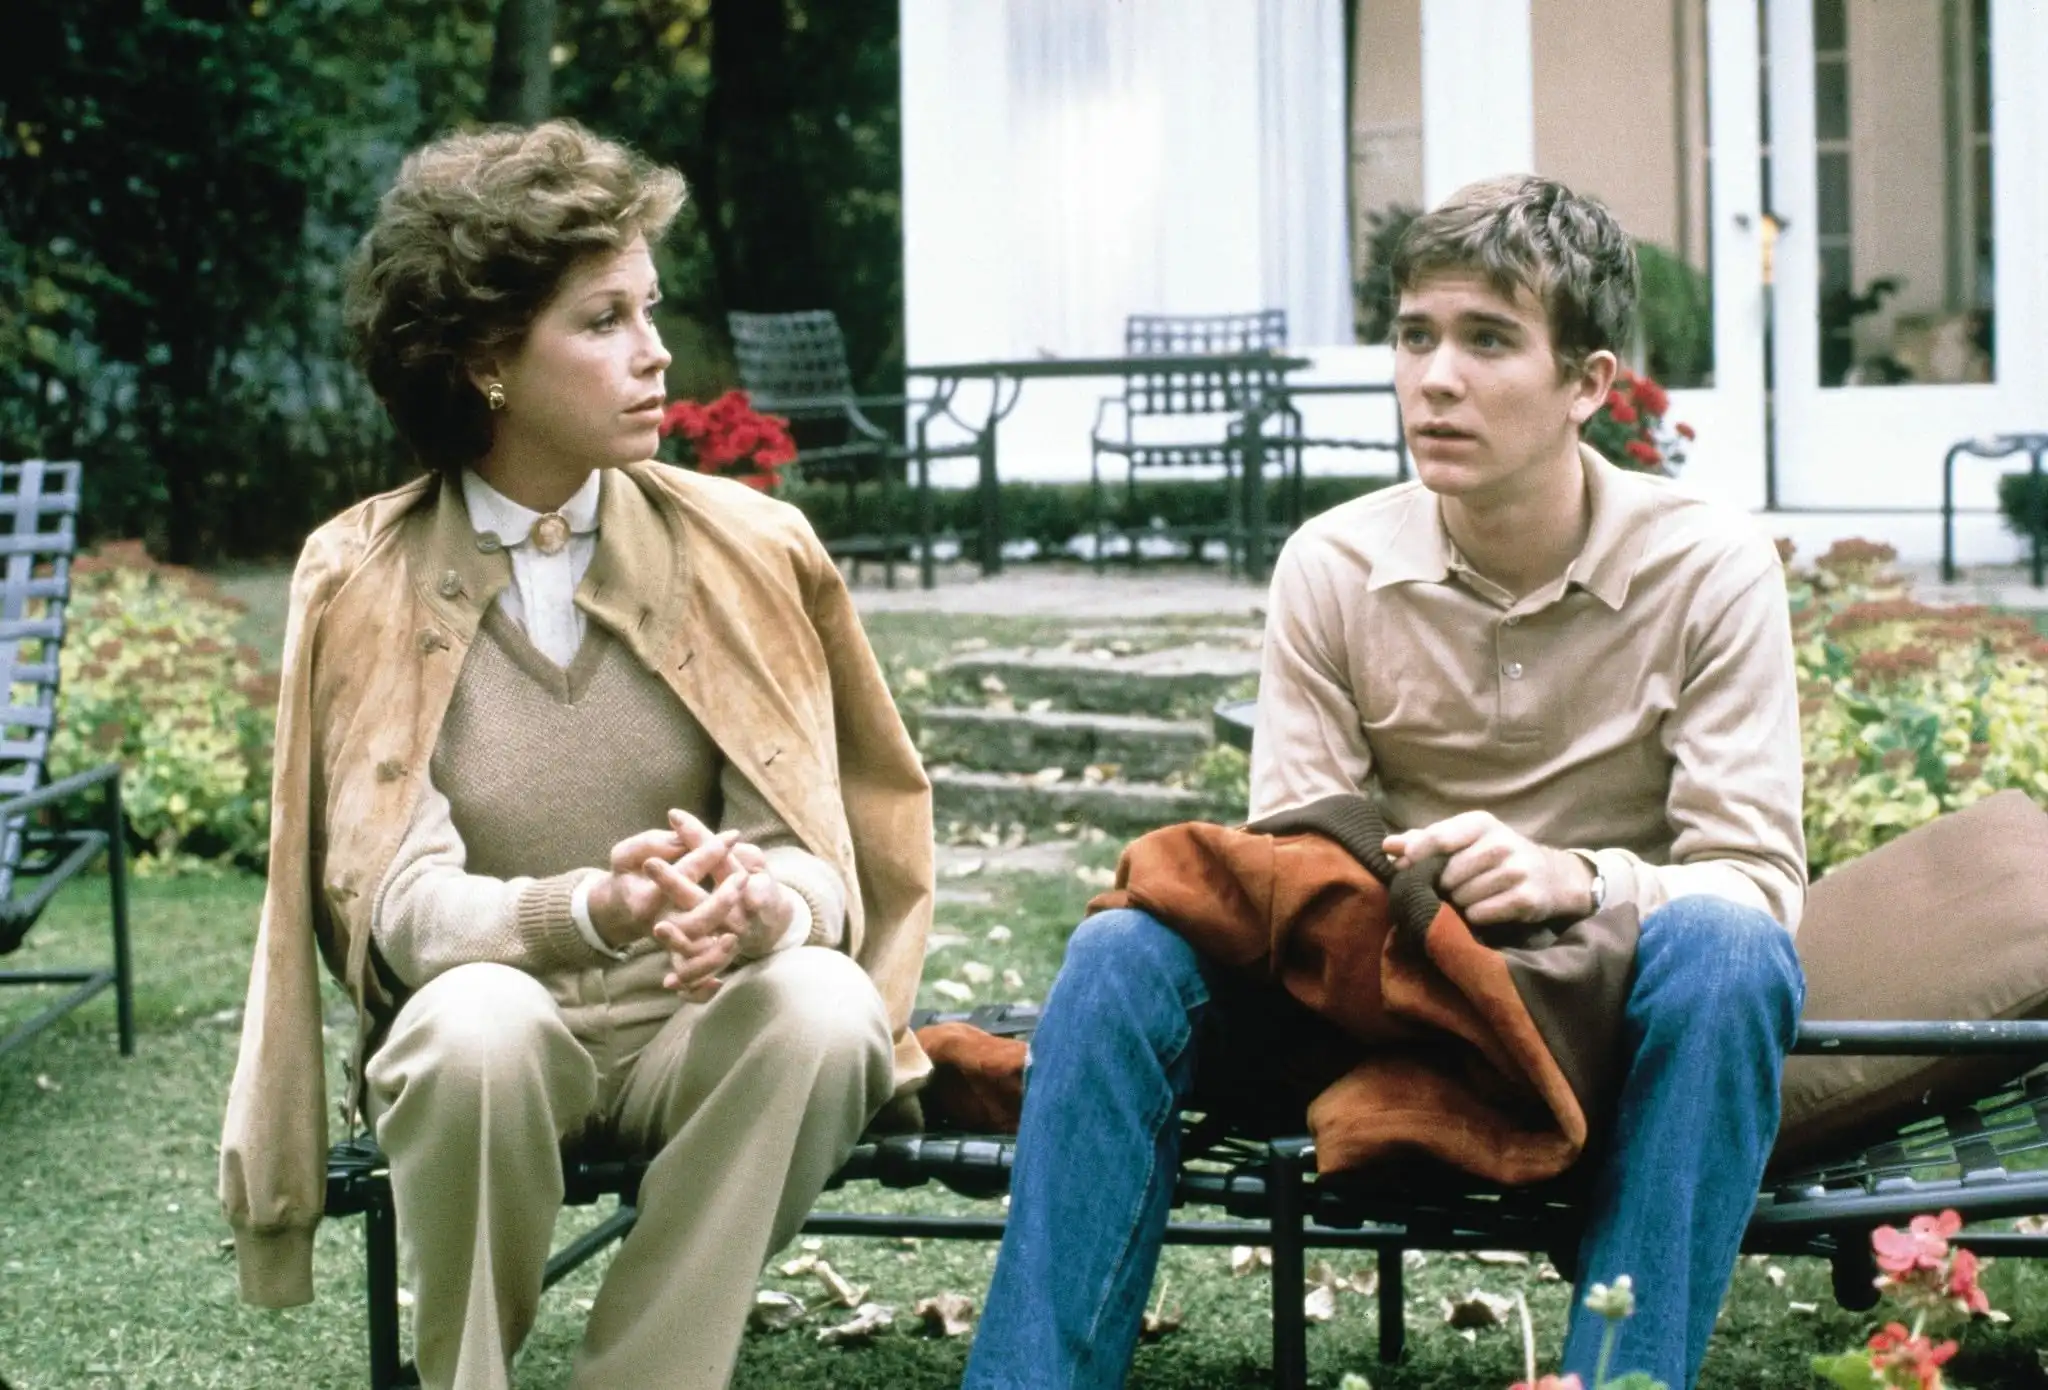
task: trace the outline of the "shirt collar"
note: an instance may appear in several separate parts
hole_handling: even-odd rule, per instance
[[[494,488],[472,469],[464,469],[461,480],[464,500],[474,529],[479,533],[492,532],[509,548],[525,541],[534,522],[543,514],[516,502]],[[572,535],[589,534],[597,529],[601,489],[601,472],[594,470],[583,485],[556,510],[568,522]]]
[[[1590,521],[1586,542],[1565,572],[1564,585],[1583,587],[1611,609],[1620,610],[1648,540],[1643,514],[1645,482],[1624,474],[1592,448],[1581,443],[1580,456],[1588,494]],[[1418,485],[1407,501],[1383,551],[1374,561],[1368,589],[1404,582],[1444,583],[1460,562],[1443,521],[1440,498]]]

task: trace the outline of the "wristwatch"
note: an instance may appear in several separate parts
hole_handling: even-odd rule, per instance
[[[1584,862],[1591,872],[1592,876],[1589,888],[1591,910],[1588,915],[1597,914],[1603,909],[1607,892],[1607,884],[1598,861],[1592,852],[1579,849],[1566,851]]]

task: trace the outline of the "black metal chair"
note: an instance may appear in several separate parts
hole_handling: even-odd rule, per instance
[[[1187,1125],[1173,1205],[1217,1208],[1223,1219],[1170,1222],[1168,1243],[1271,1246],[1274,1386],[1294,1390],[1306,1386],[1306,1325],[1303,1296],[1308,1248],[1376,1251],[1380,1358],[1397,1361],[1405,1347],[1404,1251],[1516,1249],[1548,1253],[1568,1266],[1582,1227],[1582,1195],[1576,1175],[1528,1188],[1503,1188],[1436,1165],[1374,1176],[1369,1182],[1315,1176],[1313,1145],[1303,1137],[1261,1139],[1229,1134],[1204,1121]],[[2048,1258],[2048,1235],[1982,1229],[1981,1222],[2048,1211],[2048,1072],[2036,1071],[1945,1117],[1915,1120],[1893,1137],[1863,1150],[1769,1172],[1742,1245],[1746,1252],[1827,1259],[1841,1306],[1864,1311],[1876,1302],[1870,1231],[1950,1206],[1972,1223],[1954,1242],[1982,1254]],[[326,1213],[366,1216],[371,1387],[384,1390],[418,1383],[400,1351],[396,1237],[388,1171],[373,1141],[359,1137],[334,1146],[329,1159]],[[898,1190],[936,1182],[966,1197],[994,1200],[1008,1190],[1016,1143],[1011,1136],[925,1133],[871,1138],[858,1145],[830,1186],[868,1180]],[[1793,1050],[1811,1055],[2011,1053],[2015,1075],[2048,1056],[2048,1021],[1962,1025],[1939,1023],[1807,1023]],[[631,1230],[644,1162],[571,1154],[565,1167],[567,1202],[586,1205],[613,1194],[620,1204],[606,1220],[553,1255],[544,1280],[549,1287]],[[803,1230],[820,1235],[992,1240],[1002,1237],[1002,1218],[813,1211]],[[997,1005],[961,1014],[920,1014],[913,1023],[964,1020],[997,1035],[1028,1036],[1039,1016],[1036,1007]]]
[[[113,959],[105,966],[0,971],[0,986],[75,986],[0,1039],[0,1055],[12,1051],[105,989],[115,991],[120,1054],[133,1055],[134,1033],[119,765],[111,762],[49,782],[47,761],[54,727],[80,488],[80,464],[33,461],[0,465],[0,562],[0,677],[9,701],[0,717],[0,957],[16,952],[58,889],[104,853],[108,863]],[[98,828],[69,823],[60,816],[96,787],[102,791]]]
[[[727,314],[741,382],[754,408],[788,417],[798,444],[797,474],[806,482],[843,488],[850,532],[827,542],[827,551],[858,568],[865,559],[883,562],[887,586],[894,588],[896,560],[910,552],[912,530],[923,586],[932,586],[932,526],[929,466],[933,459],[979,456],[979,440],[932,445],[926,437],[928,412],[917,412],[911,444],[873,422],[868,411],[906,411],[925,402],[909,396],[863,396],[855,394],[840,327],[833,312],[822,310],[767,314],[735,311]],[[894,495],[905,463],[913,466],[913,520],[899,518]],[[871,485],[877,495],[872,526],[860,526],[860,488]]]
[[[1198,559],[1208,539],[1222,538],[1230,573],[1252,566],[1250,532],[1268,465],[1290,483],[1290,525],[1299,523],[1301,450],[1290,441],[1303,434],[1280,367],[1251,363],[1241,367],[1191,366],[1184,370],[1135,372],[1125,376],[1122,394],[1102,399],[1091,434],[1091,492],[1095,568],[1102,569],[1112,528],[1125,538],[1132,563],[1141,559],[1139,539],[1150,536],[1186,543]],[[1271,309],[1249,313],[1210,315],[1128,315],[1124,351],[1132,357],[1272,352],[1287,346],[1286,311]],[[1225,483],[1225,515],[1219,523],[1146,528],[1137,518],[1140,472],[1191,467],[1219,469]],[[1124,460],[1126,526],[1111,528],[1102,470],[1104,456]]]

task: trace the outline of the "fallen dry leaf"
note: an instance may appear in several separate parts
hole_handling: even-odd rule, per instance
[[[927,1333],[944,1337],[957,1337],[972,1331],[976,1309],[972,1300],[963,1295],[955,1293],[942,1293],[919,1301],[913,1307],[912,1312],[920,1318]]]
[[[1166,1301],[1169,1283],[1161,1279],[1158,1296],[1152,1308],[1148,1309],[1141,1319],[1140,1340],[1157,1340],[1180,1330],[1183,1322],[1184,1310],[1177,1305],[1169,1311]]]
[[[1362,1374],[1357,1372],[1346,1372],[1338,1384],[1338,1390],[1372,1390],[1371,1382]]]
[[[816,1260],[810,1272],[827,1290],[833,1301],[844,1307],[857,1308],[865,1303],[868,1290],[865,1286],[855,1286],[842,1276],[826,1261],[821,1258]]]
[[[1813,1302],[1789,1301],[1787,1305],[1788,1311],[1805,1314],[1812,1314],[1818,1311],[1818,1304]]]
[[[1788,1278],[1787,1271],[1780,1266],[1770,1265],[1765,1268],[1764,1274],[1767,1280],[1774,1288],[1783,1288]]]
[[[927,939],[927,951],[941,950],[965,944],[967,940],[966,936],[941,929],[931,933]]]
[[[1020,992],[1024,986],[1024,981],[1020,972],[1013,968],[1006,968],[1002,973],[1001,979],[1005,990],[1013,994]]]
[[[1004,681],[997,675],[991,672],[984,675],[979,683],[979,688],[984,694],[993,695],[1000,695],[1006,693],[1007,687]]]
[[[1065,777],[1065,769],[1054,766],[1040,769],[1028,775],[1026,780],[1035,785],[1048,786],[1060,783]]]
[[[1563,1277],[1560,1271],[1547,1259],[1538,1265],[1536,1275],[1539,1282],[1562,1282]]]
[[[1530,1264],[1530,1258],[1526,1253],[1515,1251],[1488,1251],[1484,1250],[1472,1253],[1472,1258],[1479,1263],[1487,1265],[1504,1266],[1525,1266]]]
[[[818,1263],[818,1255],[810,1253],[806,1253],[785,1262],[780,1267],[780,1273],[785,1277],[795,1278],[810,1273]]]
[[[822,1344],[843,1346],[863,1344],[893,1325],[894,1311],[890,1306],[876,1303],[864,1303],[855,1309],[853,1317],[845,1322],[819,1330],[817,1340]]]
[[[2023,1215],[2015,1219],[2014,1227],[2017,1232],[2027,1234],[2039,1234],[2048,1233],[2048,1216],[2036,1215]]]
[[[994,968],[980,961],[969,960],[961,963],[958,967],[958,973],[968,983],[975,986],[985,986],[995,978]]]
[[[1376,1267],[1368,1267],[1354,1272],[1347,1284],[1351,1291],[1361,1296],[1372,1297],[1379,1291],[1379,1273]]]
[[[985,868],[985,860],[978,858],[965,858],[955,862],[945,870],[943,876],[952,879],[969,877],[980,873]]]
[[[1114,886],[1116,877],[1114,870],[1104,867],[1080,866],[1074,872],[1076,878],[1086,886],[1098,888],[1109,888]]]
[[[38,1089],[47,1093],[54,1093],[62,1090],[62,1085],[44,1073],[37,1073],[34,1079],[34,1084]]]
[[[976,636],[960,639],[951,644],[951,650],[956,653],[968,653],[985,650],[990,646],[990,640],[985,637]]]
[[[750,1314],[750,1322],[757,1328],[770,1331],[786,1330],[802,1322],[809,1313],[803,1300],[791,1294],[777,1290],[759,1290]]]
[[[1308,1291],[1304,1300],[1304,1318],[1311,1323],[1326,1323],[1334,1318],[1336,1311],[1336,1290],[1333,1284],[1321,1283]]]
[[[958,981],[949,979],[941,979],[932,982],[931,987],[934,993],[951,1002],[964,1003],[971,1001],[973,997],[973,990],[968,986]]]
[[[1514,1306],[1513,1299],[1479,1290],[1472,1290],[1463,1299],[1443,1301],[1445,1321],[1452,1327],[1460,1329],[1475,1329],[1502,1325]]]
[[[998,944],[1008,943],[1012,938],[1012,931],[1007,925],[997,924],[990,927],[986,934],[986,940],[991,943]]]
[[[1235,1277],[1240,1277],[1271,1266],[1272,1255],[1269,1247],[1236,1246],[1231,1249],[1229,1262],[1231,1274]]]

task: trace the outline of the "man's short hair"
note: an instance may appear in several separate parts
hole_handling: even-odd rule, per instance
[[[533,321],[574,266],[588,256],[621,250],[638,238],[657,243],[684,204],[682,176],[568,120],[554,120],[530,128],[496,127],[445,136],[408,155],[351,264],[345,286],[344,319],[357,357],[402,438],[428,466],[450,472],[483,457],[493,441],[489,409],[467,374],[472,362],[516,353]]]
[[[1633,336],[1640,275],[1633,242],[1603,205],[1555,181],[1532,175],[1516,175],[1465,185],[1437,207],[1414,218],[1396,246],[1390,269],[1397,297],[1435,274],[1476,271],[1506,298],[1526,287],[1547,310],[1554,353],[1563,372],[1575,372],[1592,352],[1606,350],[1625,355]]]

